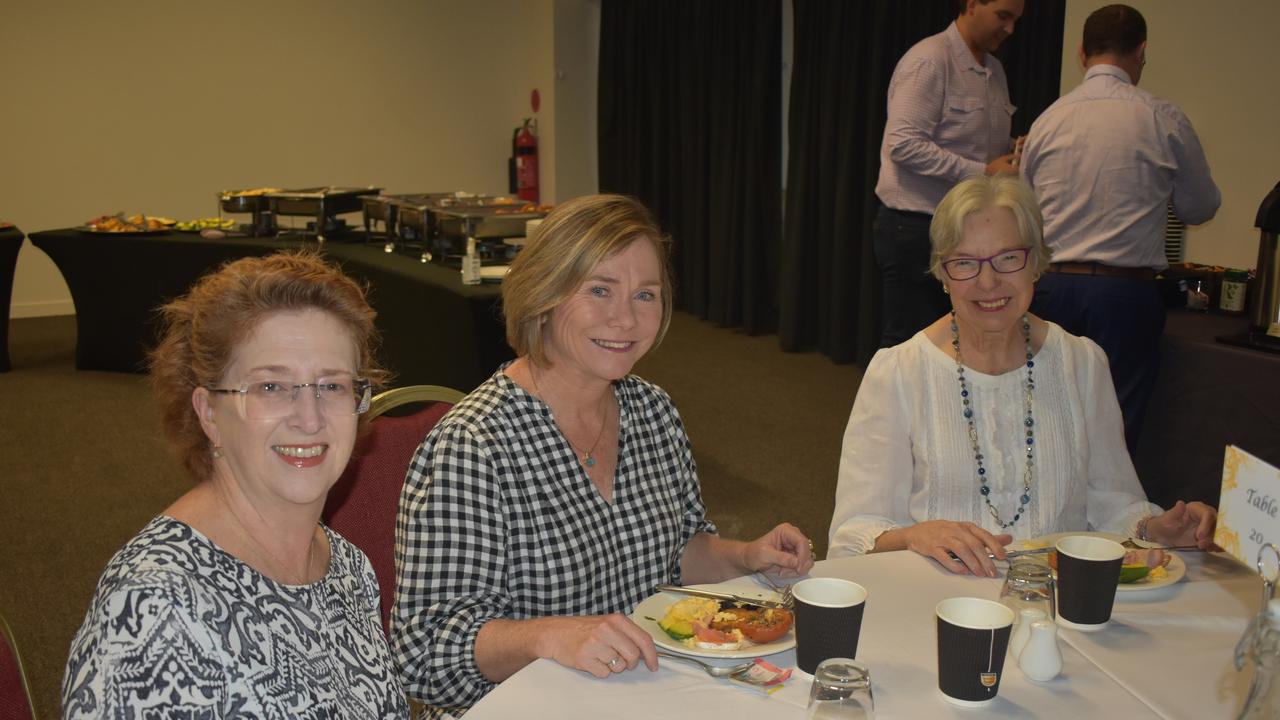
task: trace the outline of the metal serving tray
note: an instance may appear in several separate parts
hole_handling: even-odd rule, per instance
[[[471,237],[479,239],[495,239],[525,236],[525,221],[544,218],[547,213],[542,211],[519,212],[520,204],[513,205],[440,208],[434,210],[439,232],[443,235],[458,237]]]
[[[326,227],[337,215],[361,211],[363,207],[362,196],[379,194],[382,189],[374,186],[361,187],[323,187],[284,191],[265,194],[271,211],[274,216],[303,216],[315,218],[315,229],[317,241],[325,242]]]
[[[330,216],[362,210],[361,195],[375,195],[381,192],[381,188],[370,186],[357,188],[323,187],[284,191],[265,194],[273,214],[291,216],[313,216],[326,215]]]

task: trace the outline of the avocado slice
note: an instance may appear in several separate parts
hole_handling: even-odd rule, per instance
[[[1122,565],[1118,581],[1119,583],[1124,584],[1136,582],[1146,577],[1150,573],[1151,568],[1144,564],[1131,564],[1127,565]]]
[[[678,641],[686,639],[693,636],[693,629],[692,622],[687,620],[679,620],[669,621],[665,618],[658,622],[659,627],[669,636]]]

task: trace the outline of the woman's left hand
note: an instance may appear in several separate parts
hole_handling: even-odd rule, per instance
[[[1147,535],[1150,540],[1169,546],[1195,545],[1203,549],[1213,549],[1213,535],[1216,522],[1216,511],[1210,506],[1198,501],[1187,503],[1179,500],[1173,507],[1161,515],[1150,517],[1147,526]]]
[[[805,575],[813,566],[814,562],[812,542],[799,529],[788,523],[781,523],[761,537],[745,545],[742,556],[743,565],[747,572],[761,572],[772,573],[782,577],[793,577]]]

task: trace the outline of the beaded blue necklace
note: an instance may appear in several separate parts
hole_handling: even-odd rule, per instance
[[[984,463],[984,456],[980,448],[970,400],[970,392],[965,376],[965,370],[962,359],[956,313],[952,310],[950,327],[964,416],[968,426],[968,433],[976,463],[979,491],[994,521],[1003,529],[1013,527],[1024,513],[1030,501],[1030,494],[1034,468],[1033,458],[1034,440],[1033,401],[1034,380],[1033,375],[1034,362],[1031,347],[1029,318],[1025,313],[1021,320],[1025,346],[1026,376],[1024,384],[1025,430],[1025,466],[1023,474],[1023,489],[1018,508],[1010,521],[1004,522],[990,499],[990,488]]]

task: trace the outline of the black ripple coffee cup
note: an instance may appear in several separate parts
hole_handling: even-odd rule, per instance
[[[938,686],[946,701],[955,705],[974,707],[985,705],[997,696],[1006,653],[1014,619],[1013,611],[999,602],[971,597],[953,597],[940,602],[936,607],[938,678]]]
[[[820,663],[829,658],[855,658],[866,601],[868,594],[865,588],[854,582],[836,578],[810,578],[795,583],[792,588],[794,598],[797,666],[806,673],[813,674]]]
[[[1125,550],[1121,544],[1105,538],[1085,535],[1073,535],[1059,539],[1055,544],[1057,559],[1057,604],[1058,622],[1063,626],[1088,632],[1100,629],[1110,620]]]

